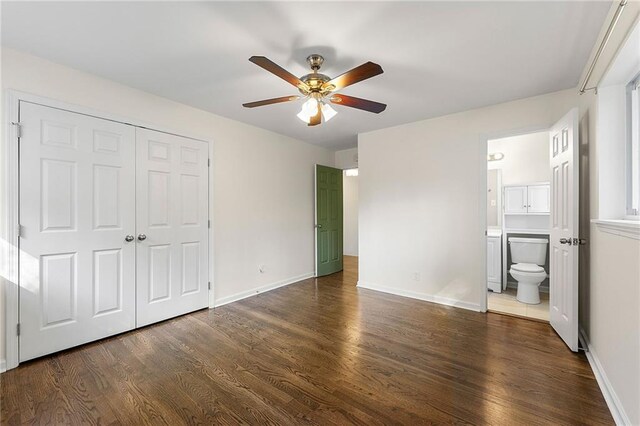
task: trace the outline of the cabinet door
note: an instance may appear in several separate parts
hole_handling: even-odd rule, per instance
[[[541,185],[534,185],[528,186],[528,213],[550,213],[550,184],[543,184]]]
[[[511,187],[504,187],[504,199],[505,213],[527,213],[527,186],[515,186]]]
[[[500,283],[501,279],[501,241],[500,237],[487,237],[487,280],[491,282],[495,282]]]

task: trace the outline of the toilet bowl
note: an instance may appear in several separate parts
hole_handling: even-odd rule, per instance
[[[544,269],[540,266],[534,264],[524,263],[519,263],[517,264],[513,264],[509,272],[514,279],[518,282],[517,289],[517,293],[516,297],[519,302],[530,304],[540,304],[539,290],[539,286],[545,279],[547,275]]]
[[[533,238],[512,237],[508,238],[513,265],[508,271],[517,282],[517,300],[523,303],[532,304],[540,304],[539,289],[539,285],[544,281],[547,276],[546,272],[541,265],[544,265],[546,260],[548,240],[541,238]]]

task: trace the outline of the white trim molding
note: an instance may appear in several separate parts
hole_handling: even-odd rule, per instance
[[[602,232],[604,232],[632,239],[640,240],[640,221],[624,220],[608,220],[592,219],[591,223],[595,224]]]
[[[257,295],[263,293],[308,279],[315,277],[315,272],[310,272],[294,277],[245,291],[229,296],[221,298],[215,301],[214,308],[220,307],[224,305]]]
[[[609,409],[616,425],[630,425],[632,424],[623,407],[621,402],[607,377],[606,373],[601,364],[582,327],[580,330],[580,339],[584,348],[586,348],[585,353],[594,375]]]
[[[404,290],[382,286],[368,282],[358,281],[357,287],[363,289],[372,290],[395,295],[429,302],[459,308],[461,308],[478,312],[482,312],[481,304],[467,302],[441,296]]]
[[[4,218],[1,225],[0,250],[0,283],[4,288],[4,308],[5,320],[5,358],[2,369],[10,369],[17,367],[19,362],[19,348],[17,331],[19,294],[18,289],[18,265],[19,249],[18,226],[19,222],[18,209],[19,194],[18,177],[18,155],[19,139],[18,126],[11,124],[19,122],[19,98],[17,93],[12,91],[5,91],[5,113],[3,118],[5,131],[0,146],[0,156],[4,172],[2,182],[2,202],[0,206],[2,210],[0,216]]]
[[[4,359],[0,359],[0,373],[4,373],[6,370],[6,360]]]

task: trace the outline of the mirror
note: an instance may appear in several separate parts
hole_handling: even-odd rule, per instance
[[[502,178],[500,169],[489,169],[487,172],[487,228],[496,227],[501,228],[502,224]]]

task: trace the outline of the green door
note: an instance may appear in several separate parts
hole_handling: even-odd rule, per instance
[[[316,165],[316,266],[316,276],[323,276],[343,270],[343,183],[342,170],[324,166]]]

